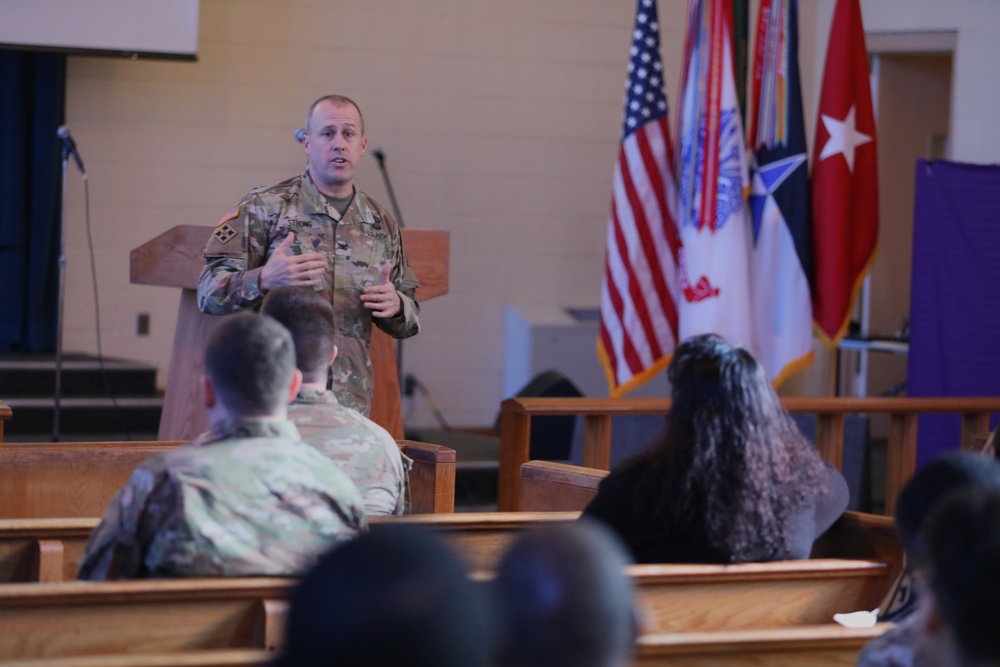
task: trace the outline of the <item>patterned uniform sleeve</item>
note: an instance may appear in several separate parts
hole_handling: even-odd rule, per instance
[[[78,571],[78,580],[101,580],[132,579],[142,577],[145,546],[140,533],[140,524],[148,522],[147,507],[151,492],[156,483],[154,473],[140,466],[132,474],[120,492],[115,496],[106,510],[100,523],[91,535]],[[142,526],[142,530],[149,530],[150,526]]]
[[[204,253],[206,263],[200,275],[197,292],[199,309],[204,313],[221,315],[258,306],[265,296],[260,287],[260,276],[269,244],[266,226],[261,215],[263,206],[259,198],[250,194],[219,222],[209,240]]]
[[[390,277],[395,286],[401,301],[401,311],[391,318],[372,318],[374,323],[386,333],[396,338],[405,338],[413,336],[419,333],[419,304],[415,297],[415,293],[419,284],[410,266],[403,247],[401,235],[398,227],[393,220],[391,240],[391,251],[393,268]]]

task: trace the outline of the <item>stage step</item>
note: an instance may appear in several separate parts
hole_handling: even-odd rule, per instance
[[[156,368],[142,363],[114,358],[105,358],[102,363],[95,357],[77,352],[63,355],[60,409],[60,441],[87,439],[98,440],[135,440],[139,434],[147,438],[157,433],[163,400],[156,388]],[[5,425],[5,440],[14,441],[44,442],[52,439],[55,408],[55,354],[0,355],[0,396],[11,408],[14,417]]]

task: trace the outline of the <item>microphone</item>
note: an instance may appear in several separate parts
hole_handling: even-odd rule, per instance
[[[306,136],[306,132],[304,128],[300,128],[296,130],[294,137],[296,141],[301,144]]]
[[[380,167],[384,167],[385,153],[379,148],[374,149],[372,154],[379,163]]]
[[[65,159],[68,155],[72,155],[77,166],[80,172],[86,174],[85,169],[76,145],[66,125],[61,125],[57,130],[57,137],[63,141],[63,158]]]

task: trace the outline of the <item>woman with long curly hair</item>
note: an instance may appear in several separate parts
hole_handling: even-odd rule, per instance
[[[848,505],[847,483],[836,469],[824,464],[781,405],[761,366],[747,351],[709,333],[689,339],[679,346],[668,369],[673,399],[665,431],[649,452],[613,471],[601,484],[597,495],[584,512],[610,524],[628,544],[638,562],[736,563],[808,558],[813,541],[830,526]]]

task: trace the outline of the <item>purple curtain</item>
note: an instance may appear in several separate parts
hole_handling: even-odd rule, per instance
[[[950,162],[918,160],[916,175],[908,376],[908,396],[1000,396],[1000,207],[1000,166],[985,166]],[[937,454],[960,447],[960,415],[925,415],[919,419],[917,466],[921,466]]]

